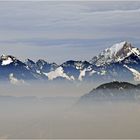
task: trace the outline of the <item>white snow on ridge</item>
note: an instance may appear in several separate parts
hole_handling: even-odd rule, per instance
[[[132,48],[131,52],[137,56],[140,57],[140,52],[138,48]]]
[[[134,76],[134,80],[136,81],[140,81],[140,72],[139,72],[136,70],[127,66],[128,65],[124,65],[124,67],[125,67],[129,70],[131,71]]]
[[[47,79],[52,80],[58,77],[62,77],[67,79],[70,80],[74,80],[74,77],[69,77],[66,73],[65,75],[64,71],[62,67],[58,67],[55,71],[52,71],[48,73],[42,73],[44,74],[49,78]]]
[[[8,65],[13,62],[12,58],[8,57],[6,59],[2,60],[2,64],[0,65]]]
[[[119,62],[125,59],[126,58],[127,58],[132,54],[133,54],[138,57],[140,58],[140,51],[139,49],[134,47],[129,43],[125,41],[120,43],[115,44],[111,47],[106,49],[97,56],[92,58],[92,59],[93,60],[89,61],[97,66],[100,66],[105,64],[109,64],[113,62]]]
[[[107,51],[110,50],[110,57],[115,56],[117,53],[119,51],[123,48],[126,43],[126,41],[123,42],[115,44],[110,48],[106,49]]]
[[[126,56],[119,54],[118,56],[118,53],[122,50],[123,53],[123,49],[125,45],[127,42],[125,41],[120,43],[115,44],[111,47],[106,49],[102,52],[96,57],[92,57],[94,58],[90,61],[94,63],[95,62],[97,66],[103,65],[107,63],[110,63],[114,61],[116,62],[124,58]]]
[[[120,43],[115,44],[111,47],[104,50],[101,54],[102,55],[105,57],[105,61],[112,61],[113,57],[115,57],[118,52],[123,48],[126,43],[125,41]]]

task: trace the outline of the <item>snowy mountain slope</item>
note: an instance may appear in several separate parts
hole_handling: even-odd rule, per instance
[[[59,67],[58,66],[56,63],[49,63],[45,61],[40,59],[40,61],[39,59],[36,63],[36,68],[41,71],[43,72],[47,72],[46,73],[54,70]]]
[[[47,73],[52,71],[56,69],[58,66],[56,63],[49,63],[44,60],[39,59],[37,62],[35,62],[29,59],[28,58],[25,62],[27,66],[36,78],[40,79],[44,79],[49,78],[43,73]]]
[[[90,74],[91,76],[93,72],[93,67],[89,62],[85,61],[79,61],[69,60],[71,61],[67,61],[61,65],[63,68],[65,73],[69,76],[73,76],[75,80],[79,80],[82,81],[84,77],[87,77],[85,76]]]
[[[10,56],[2,55],[1,58],[1,65],[7,65],[11,63],[15,60],[15,57],[8,55]]]
[[[4,79],[9,80],[9,74],[13,74],[15,79],[22,80],[52,80],[59,79],[63,80],[64,79],[70,81],[84,81],[97,82],[102,83],[103,80],[108,81],[117,80],[122,81],[120,80],[130,81],[134,80],[135,81],[140,81],[140,51],[139,49],[132,46],[131,44],[125,41],[120,43],[115,44],[111,47],[106,49],[97,56],[93,57],[93,58],[90,62],[86,61],[78,61],[70,60],[65,62],[60,65],[58,65],[55,63],[50,63],[44,60],[40,59],[39,60],[35,62],[30,59],[26,59],[25,63],[19,60],[15,57],[10,55],[2,55],[0,58],[0,80]]]
[[[131,44],[125,41],[120,43],[115,44],[111,47],[106,49],[97,56],[93,57],[91,61],[90,61],[91,63],[96,65],[99,66],[112,63],[119,62],[123,60],[133,54],[138,57],[140,58],[140,50],[138,48],[134,48]]]
[[[2,79],[8,80],[9,78],[9,76],[12,72],[14,76],[15,75],[18,79],[23,79],[27,80],[32,79],[36,79],[32,74],[32,73],[28,68],[26,64],[21,61],[17,59],[13,56],[9,55],[5,56],[7,55],[2,55],[0,59],[0,79],[4,80]]]
[[[138,76],[134,75],[134,72],[130,71],[125,65],[134,69],[138,72],[140,71],[140,51],[139,49],[132,46],[131,43],[125,42],[120,42],[122,43],[118,43],[109,48],[106,49],[97,56],[93,57],[93,58],[90,62],[93,66],[97,66],[98,67],[94,70],[98,71],[99,77],[98,75],[98,79],[102,79],[102,78],[109,81],[114,80],[121,80],[132,81],[130,80],[138,81]]]

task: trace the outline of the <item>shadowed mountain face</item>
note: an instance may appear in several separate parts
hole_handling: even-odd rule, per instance
[[[123,90],[136,89],[140,88],[136,85],[134,85],[130,83],[126,82],[122,82],[114,81],[114,82],[103,84],[97,87],[96,89],[99,90],[108,90],[106,89],[118,90],[122,91]],[[92,90],[91,92],[93,92]]]
[[[89,81],[95,83],[95,82],[102,83],[103,79],[104,80],[108,82],[115,80],[118,81],[135,81],[139,82],[140,80],[140,50],[137,48],[133,47],[130,43],[126,42],[120,42],[122,43],[115,44],[111,47],[106,49],[97,56],[93,57],[91,61],[78,61],[70,60],[65,62],[60,65],[58,65],[55,63],[50,63],[40,59],[36,62],[32,61],[33,60],[28,59],[24,62],[23,62],[19,60],[15,57],[10,55],[2,55],[0,59],[0,80],[8,80],[13,81],[14,77],[14,81],[33,80],[57,80],[72,81],[70,82],[77,81]],[[12,78],[11,77],[10,75],[12,75]]]
[[[128,100],[135,101],[140,99],[140,85],[136,85],[126,82],[122,82],[114,81],[116,82],[107,83],[103,84],[92,90],[92,91],[85,95],[81,97],[80,101],[81,103],[83,102],[88,103],[96,101],[111,101]]]

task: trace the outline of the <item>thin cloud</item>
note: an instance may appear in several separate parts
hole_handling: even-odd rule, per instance
[[[7,52],[24,58],[29,56],[33,58],[38,57],[38,58],[42,57],[49,58],[54,61],[54,55],[57,60],[59,55],[59,62],[68,59],[88,59],[90,58],[103,48],[117,41],[124,40],[132,41],[132,43],[137,44],[139,39],[140,33],[138,29],[140,28],[140,2],[114,2],[97,2],[79,2],[81,1],[73,2],[54,2],[45,1],[41,2],[0,2],[0,52]],[[48,44],[49,40],[53,40],[55,44]],[[73,41],[71,40],[78,40],[80,42]],[[71,51],[71,56],[69,55],[69,51]],[[96,43],[101,41],[101,44]],[[80,40],[87,40],[85,42]],[[74,54],[72,51],[75,51]],[[66,40],[68,41],[61,41]],[[7,48],[10,47],[10,49]]]

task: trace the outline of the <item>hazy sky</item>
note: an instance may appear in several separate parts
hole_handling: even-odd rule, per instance
[[[42,58],[51,62],[54,61],[58,63],[62,63],[64,61],[69,59],[84,60],[90,60],[93,56],[97,54],[103,49],[110,46],[115,43],[126,40],[126,41],[130,42],[138,48],[140,45],[140,2],[66,2],[61,2],[0,2],[0,54],[11,54],[16,56],[21,59],[30,58],[36,60]]]

